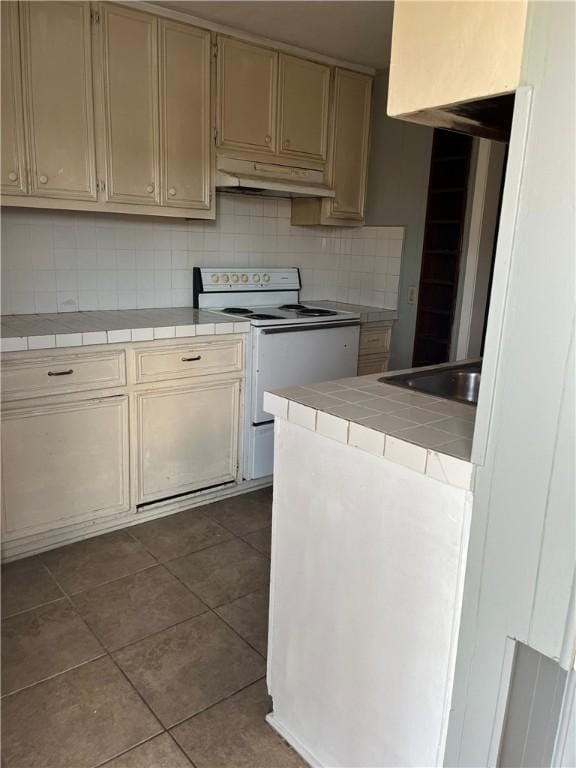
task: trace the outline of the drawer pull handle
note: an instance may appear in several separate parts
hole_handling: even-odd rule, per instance
[[[198,355],[199,356],[186,357],[182,357],[181,360],[183,362],[190,362],[197,361],[201,360],[202,356]]]
[[[48,371],[48,376],[60,376],[69,375],[73,373],[73,369],[66,369],[68,370],[60,371]]]

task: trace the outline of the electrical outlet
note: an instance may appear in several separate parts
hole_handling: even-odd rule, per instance
[[[413,305],[417,303],[417,287],[415,286],[409,286],[408,288],[408,292],[407,303]]]

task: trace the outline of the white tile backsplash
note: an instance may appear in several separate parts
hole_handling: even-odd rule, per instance
[[[303,300],[323,299],[396,309],[404,231],[402,227],[325,228],[294,227],[290,223],[290,200],[218,194],[216,222],[27,209],[3,208],[1,250],[2,312],[6,314],[25,314],[39,312],[71,312],[81,310],[148,308],[192,306],[192,270],[193,266],[266,267],[295,266],[301,268]]]

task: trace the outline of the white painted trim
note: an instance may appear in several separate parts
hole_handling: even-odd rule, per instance
[[[240,482],[202,492],[188,494],[178,499],[151,504],[143,510],[133,511],[94,520],[78,522],[74,524],[2,542],[2,562],[9,562],[109,532],[146,522],[217,501],[263,488],[272,484],[272,476],[256,480]]]
[[[138,9],[143,11],[208,30],[218,34],[226,35],[245,41],[275,49],[286,53],[333,66],[342,67],[354,71],[374,76],[376,72],[375,68],[335,58],[290,44],[281,42],[265,37],[242,31],[235,28],[185,13],[166,8],[141,0],[112,0],[118,4]]]
[[[464,259],[465,269],[464,273],[461,306],[457,339],[454,359],[458,361],[467,357],[469,343],[480,248],[482,233],[489,167],[491,151],[491,142],[485,139],[480,139],[478,145],[471,208],[471,212],[466,253]]]
[[[470,491],[466,496],[463,514],[463,523],[460,538],[460,549],[458,559],[458,574],[455,595],[455,604],[460,607],[455,611],[452,624],[451,638],[443,707],[441,731],[436,757],[436,766],[444,766],[454,685],[460,628],[462,616],[461,608],[463,601],[465,581],[473,506],[473,495]]]
[[[306,763],[314,768],[323,768],[323,764],[297,739],[280,723],[273,712],[265,716],[266,720],[271,727],[299,754]]]
[[[576,716],[576,671],[571,670],[568,675],[560,715],[560,720],[557,732],[551,762],[551,768],[567,768],[574,765],[574,758],[576,755],[576,738],[574,725]]]
[[[505,643],[505,647],[502,665],[499,689],[497,703],[494,715],[488,758],[488,764],[489,768],[497,766],[502,738],[508,706],[509,694],[514,665],[517,641],[513,638],[507,637]]]
[[[471,457],[471,461],[477,465],[484,465],[489,431],[492,421],[492,415],[502,342],[502,336],[507,304],[507,297],[513,250],[517,227],[517,220],[528,139],[532,98],[532,86],[522,86],[516,92],[512,127],[502,204],[500,224],[495,260],[482,371],[482,381],[479,395]]]

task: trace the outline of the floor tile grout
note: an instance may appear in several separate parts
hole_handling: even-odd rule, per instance
[[[65,592],[61,596],[49,601],[43,602],[17,612],[6,615],[3,614],[1,618],[2,622],[24,614],[45,606],[50,605],[65,599],[69,596]]]
[[[86,660],[34,682],[30,684],[1,695],[0,700],[3,700],[47,682],[69,672],[103,658],[109,655],[105,648],[102,647],[102,653],[96,656]]]
[[[90,768],[104,768],[104,766],[109,765],[111,762],[137,748],[157,738],[165,733],[168,733],[165,728],[160,734],[156,734],[143,740],[125,750],[120,751],[111,757],[106,759],[105,761],[95,764]]]
[[[239,694],[262,680],[266,680],[266,673],[233,692],[225,696],[221,699],[209,705],[189,716],[173,724],[166,728],[166,732],[170,733],[183,724],[208,711]],[[180,745],[175,738],[175,740],[179,747]]]
[[[207,606],[209,611],[219,620],[226,624],[226,625],[238,638],[249,646],[253,650],[259,654],[262,658],[266,659],[267,658],[256,649],[243,637],[238,633],[236,629],[229,624],[225,619],[217,614],[215,608]],[[184,582],[175,574],[173,574],[178,581],[185,587],[198,599],[204,604],[205,604],[192,589],[191,587]],[[221,607],[235,601],[229,601],[229,602],[216,607]],[[246,594],[251,594],[261,590],[255,590],[252,592]],[[246,597],[247,595],[241,596]],[[240,597],[236,599],[241,599]]]
[[[210,709],[233,697],[265,678],[265,673],[207,706],[168,726],[166,726],[114,656],[120,652],[157,635],[210,613],[229,630],[248,649],[265,661],[267,656],[257,649],[247,638],[243,636],[216,611],[254,594],[265,593],[269,587],[252,590],[212,607],[208,605],[196,592],[168,567],[171,562],[238,540],[250,548],[249,558],[255,557],[262,558],[270,563],[270,557],[243,537],[271,528],[270,524],[242,533],[237,533],[221,521],[207,514],[198,519],[207,519],[219,526],[230,536],[225,539],[166,559],[159,558],[132,531],[134,525],[119,529],[117,533],[124,533],[155,561],[112,579],[96,583],[78,591],[63,587],[55,573],[38,557],[39,564],[62,594],[58,597],[1,618],[10,619],[65,600],[83,624],[90,635],[100,646],[102,653],[7,694],[3,698],[23,692],[91,663],[108,658],[154,719],[157,728],[157,732],[102,762],[91,764],[91,768],[101,768],[122,755],[127,753],[165,733],[180,749],[194,768],[195,764],[170,731]],[[113,649],[108,648],[74,602],[75,598],[108,585],[127,579],[156,567],[160,567],[191,594],[205,610],[170,624],[156,631]],[[55,549],[74,546],[75,542]]]

